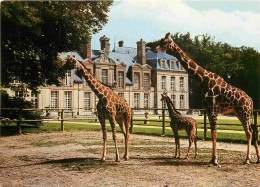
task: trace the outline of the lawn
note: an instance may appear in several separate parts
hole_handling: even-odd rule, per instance
[[[218,121],[219,127],[218,125],[218,130],[238,130],[237,133],[219,132],[217,133],[218,137],[218,141],[240,142],[244,143],[246,142],[246,138],[245,134],[240,132],[243,131],[243,127],[237,119],[219,119]],[[133,121],[133,133],[154,135],[158,136],[162,135],[162,122],[149,122],[148,124],[144,124],[144,121]],[[100,126],[98,121],[92,120],[71,120],[63,122],[65,127],[65,131],[92,130],[101,130],[101,126]],[[21,133],[35,133],[48,132],[59,131],[61,130],[61,126],[60,122],[42,122],[44,123],[38,127],[40,128],[23,128]],[[199,139],[204,139],[204,133],[203,129],[204,129],[203,119],[197,119],[198,125],[198,135]],[[169,119],[166,119],[166,136],[173,136],[172,130],[168,127],[170,127]],[[208,129],[207,134],[207,139],[210,139],[211,137],[209,124],[207,124]],[[179,135],[182,137],[186,137],[186,133],[183,131],[179,131]],[[107,130],[110,132],[111,128],[107,119],[106,123],[107,125]],[[220,125],[222,124],[234,124],[238,126],[228,125]],[[121,131],[118,125],[117,127],[117,131]],[[12,126],[16,125],[13,122]]]

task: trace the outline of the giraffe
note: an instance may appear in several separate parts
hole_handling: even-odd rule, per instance
[[[169,53],[173,55],[177,58],[188,73],[193,78],[200,82],[203,86],[205,96],[203,101],[208,116],[211,128],[211,133],[213,145],[212,160],[209,162],[215,165],[218,165],[218,161],[216,145],[217,137],[217,117],[218,113],[226,114],[229,113],[234,113],[239,120],[242,124],[247,138],[247,153],[245,161],[245,164],[249,164],[251,157],[251,142],[252,140],[255,147],[257,158],[257,163],[260,163],[260,157],[258,144],[257,139],[257,134],[255,128],[250,121],[250,116],[253,110],[253,101],[244,91],[229,84],[221,77],[215,73],[209,71],[203,68],[194,62],[171,38],[169,33],[167,33],[164,38],[161,39],[159,45],[156,47],[155,52],[163,51]]]
[[[185,130],[187,134],[189,141],[189,146],[186,158],[189,158],[189,153],[191,149],[192,144],[194,141],[195,147],[195,158],[196,158],[198,154],[197,151],[197,137],[195,133],[196,131],[197,133],[197,124],[196,120],[190,117],[183,116],[176,110],[174,105],[170,98],[168,97],[166,92],[165,91],[162,95],[161,101],[165,101],[167,105],[169,113],[169,116],[171,119],[170,125],[174,134],[175,140],[176,149],[175,152],[175,158],[177,158],[177,154],[178,152],[180,158],[180,143],[179,139],[178,130]]]
[[[127,160],[129,159],[129,130],[131,118],[131,109],[126,100],[112,91],[109,87],[105,86],[90,73],[86,69],[83,63],[79,61],[75,58],[71,56],[66,58],[66,62],[73,63],[75,68],[77,68],[79,74],[83,76],[90,87],[95,94],[99,99],[97,106],[97,115],[100,122],[102,128],[103,138],[103,155],[101,161],[105,161],[106,157],[107,132],[106,127],[105,120],[108,119],[110,123],[115,144],[116,156],[116,162],[120,161],[118,149],[117,144],[116,128],[115,126],[117,121],[124,135],[125,139],[125,152],[124,159]]]

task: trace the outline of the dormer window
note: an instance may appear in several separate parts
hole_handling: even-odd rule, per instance
[[[164,59],[161,59],[161,67],[162,69],[166,69],[166,62],[168,62]]]
[[[72,85],[72,77],[71,70],[68,70],[65,75],[65,86],[67,87],[71,87]]]
[[[140,89],[140,73],[138,72],[134,72],[134,89]]]
[[[175,70],[179,70],[179,61],[175,61]]]
[[[174,70],[174,65],[175,61],[174,60],[170,60],[169,65],[171,70]]]

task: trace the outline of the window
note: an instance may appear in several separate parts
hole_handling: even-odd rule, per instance
[[[140,73],[139,72],[135,72],[134,75],[134,89],[140,89]]]
[[[144,88],[145,90],[149,90],[150,85],[149,82],[150,79],[148,78],[150,77],[149,73],[144,73]]]
[[[162,76],[161,79],[161,86],[162,90],[166,90],[166,76]]]
[[[122,97],[123,99],[124,97],[124,93],[118,93],[118,95]]]
[[[38,108],[38,93],[36,92],[31,92],[31,102],[33,103],[34,107],[34,108]]]
[[[72,100],[71,95],[72,97],[72,92],[70,91],[65,91],[64,94],[64,108],[66,108],[71,109],[72,107]]]
[[[149,108],[149,95],[145,93],[144,96],[144,108]]]
[[[68,70],[65,75],[65,86],[70,87],[72,86],[72,81],[71,70]]]
[[[90,106],[91,96],[90,98],[91,94],[90,92],[84,92],[84,109],[86,110],[90,110]]]
[[[23,91],[21,90],[19,91],[15,91],[15,97],[23,97]]]
[[[102,83],[107,84],[108,84],[108,69],[102,69]]]
[[[171,95],[171,100],[173,103],[175,107],[175,95]]]
[[[164,99],[162,102],[162,108],[165,109],[166,107],[166,101]]]
[[[59,100],[57,99],[59,99],[58,96],[58,91],[51,91],[51,106],[50,104],[51,108],[58,108],[58,106]]]
[[[180,95],[180,109],[184,109],[184,95]]]
[[[134,107],[135,109],[140,107],[140,103],[139,105],[140,99],[140,94],[138,93],[134,93]]]
[[[175,70],[179,70],[179,62],[177,61],[175,61]]]
[[[184,91],[184,77],[180,77],[180,91]]]
[[[118,88],[124,88],[124,71],[119,71],[118,74]]]
[[[170,60],[169,64],[170,62],[170,69],[173,70],[174,70],[174,61],[172,60]]]
[[[161,67],[162,69],[166,69],[166,60],[162,59],[161,60]]]
[[[170,81],[171,86],[171,90],[174,91],[175,89],[175,77],[171,77],[171,83]]]

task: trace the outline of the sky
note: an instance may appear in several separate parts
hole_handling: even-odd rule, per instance
[[[104,35],[110,38],[111,51],[114,47],[114,42],[117,47],[118,45],[118,41],[123,40],[126,47],[136,47],[136,42],[142,39],[147,42],[155,41],[165,36],[167,32],[175,33],[178,32],[185,34],[189,31],[192,37],[206,33],[215,38],[214,41],[226,42],[235,47],[247,46],[251,47],[260,52],[260,0],[181,0],[124,0],[122,1],[114,1],[109,13],[109,21],[100,32],[92,36],[92,49],[100,49],[100,43],[99,38]]]

